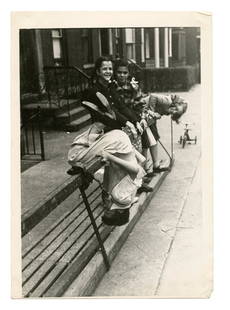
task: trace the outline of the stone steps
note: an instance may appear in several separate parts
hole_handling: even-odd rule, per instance
[[[25,116],[33,113],[37,111],[38,105],[41,109],[41,113],[44,118],[51,118],[53,122],[47,121],[47,120],[43,122],[49,127],[57,129],[72,131],[76,131],[80,130],[85,127],[91,123],[89,114],[87,110],[80,105],[79,99],[69,99],[69,105],[67,105],[67,101],[63,98],[60,102],[60,108],[54,103],[50,103],[46,100],[39,102],[27,104],[23,106],[22,110]]]
[[[89,115],[87,111],[84,107],[78,106],[80,107],[75,107],[70,110],[69,112],[67,111],[60,114],[55,117],[55,125],[59,128],[64,128],[64,129],[71,124],[75,121],[77,121],[78,122],[74,122],[78,124],[78,128],[81,129],[84,125],[85,118],[84,117],[85,115],[89,116]],[[68,121],[71,120],[70,122]],[[82,124],[82,127],[81,126]]]
[[[78,131],[82,129],[83,128],[84,128],[92,123],[91,119],[90,114],[87,114],[85,115],[80,118],[70,122],[71,123],[66,124],[65,126],[65,130],[72,132],[74,131]]]

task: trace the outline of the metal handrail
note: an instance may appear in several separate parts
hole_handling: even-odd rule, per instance
[[[40,116],[40,107],[38,107],[39,109],[39,111],[35,113],[30,117],[22,124],[21,123],[21,127],[19,128],[23,129],[27,124],[27,123],[31,121],[38,116]]]
[[[82,70],[75,66],[73,66],[73,68],[83,75],[90,81],[91,77],[88,75]]]
[[[88,86],[91,82],[90,76],[76,66],[44,66],[46,88],[50,109],[54,105],[59,108],[67,107],[69,122],[71,121],[70,106],[70,99],[79,99],[82,93]]]
[[[131,59],[129,59],[127,60],[129,64],[132,64],[141,71],[143,71],[143,68],[139,65],[137,64],[135,60]]]

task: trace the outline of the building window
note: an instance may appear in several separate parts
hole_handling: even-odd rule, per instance
[[[126,46],[127,58],[130,59],[130,58],[135,60],[135,29],[131,28],[127,28],[126,30],[125,28],[125,36]]]
[[[55,65],[61,65],[63,61],[62,41],[63,37],[62,30],[52,30],[51,32],[52,36],[53,52],[53,54]]]
[[[128,29],[125,29],[126,39],[126,44],[134,44],[135,42],[135,34],[134,29],[130,28],[126,28]]]
[[[117,58],[121,58],[123,54],[122,51],[122,36],[121,31],[123,31],[119,28],[115,28],[115,57]]]

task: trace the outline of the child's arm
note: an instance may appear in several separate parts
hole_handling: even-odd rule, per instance
[[[138,101],[141,100],[141,99],[143,95],[142,96],[142,91],[139,85],[139,82],[135,80],[135,78],[133,77],[130,82],[133,91],[132,98],[134,101]]]
[[[115,156],[111,154],[106,151],[102,150],[104,151],[101,151],[101,154],[96,155],[102,157],[102,159],[106,161],[110,161],[117,164],[122,167],[129,173],[137,174],[139,171],[139,167],[137,163],[133,163],[129,161],[124,160]]]

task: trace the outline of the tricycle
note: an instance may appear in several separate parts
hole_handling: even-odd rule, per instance
[[[179,122],[181,123],[185,126],[184,129],[184,133],[181,137],[180,135],[179,143],[183,146],[181,147],[184,148],[186,144],[186,142],[189,144],[191,144],[191,142],[194,142],[195,145],[197,142],[197,136],[196,136],[193,138],[192,139],[189,133],[189,131],[193,130],[188,126],[194,125],[194,123],[187,123]]]

